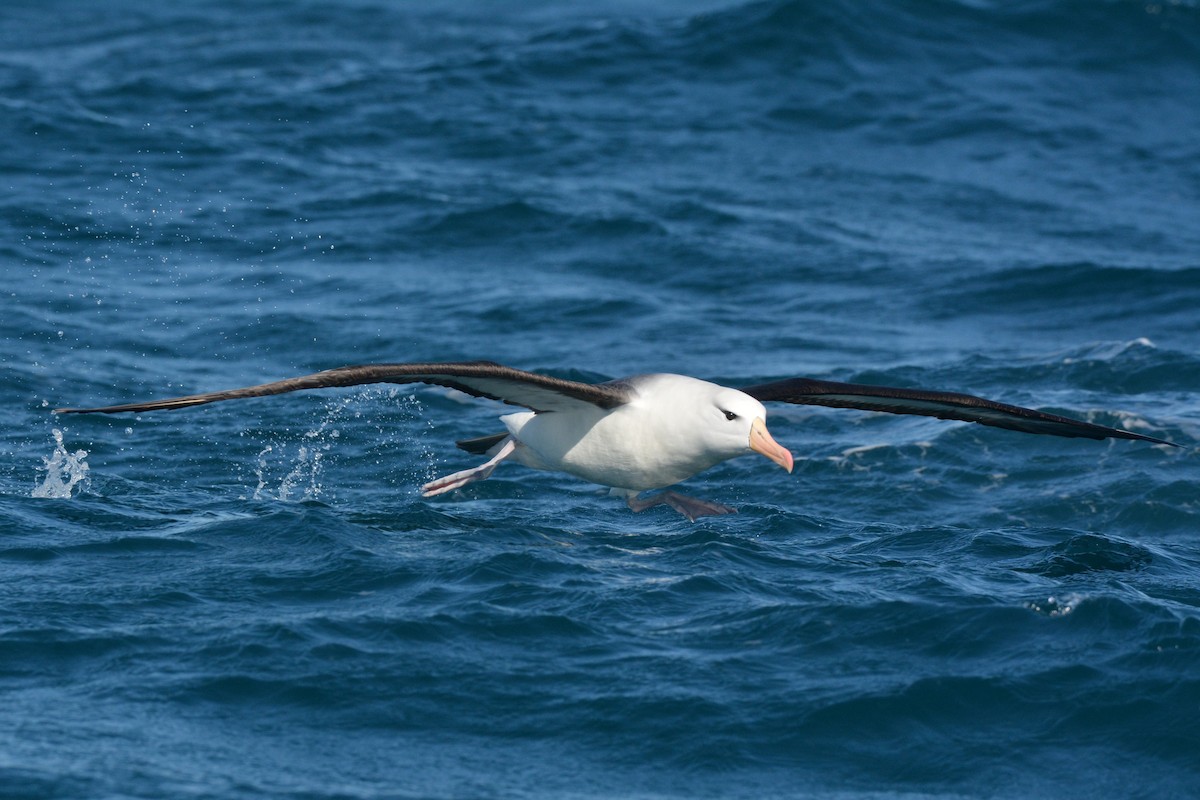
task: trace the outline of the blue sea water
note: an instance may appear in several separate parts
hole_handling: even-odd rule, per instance
[[[1200,11],[1196,3],[1101,0],[777,0],[689,3],[285,2],[93,3],[50,0],[0,9],[0,453],[0,798],[1182,798],[1200,796]],[[54,417],[54,406],[107,404],[245,385],[357,362],[480,358],[586,381],[669,370],[740,386],[793,375],[964,391],[1168,438],[1184,447],[1037,437],[937,420],[790,406],[771,408],[771,430],[798,458],[793,476],[758,457],[730,461],[686,483],[684,491],[737,506],[740,514],[691,523],[661,507],[636,515],[592,485],[511,465],[447,498],[420,499],[421,482],[478,462],[451,443],[495,431],[499,406],[438,389],[370,386],[132,416]]]

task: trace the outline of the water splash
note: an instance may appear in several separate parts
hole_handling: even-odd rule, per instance
[[[420,402],[413,394],[404,394],[398,389],[373,387],[326,403],[323,415],[316,425],[302,434],[299,441],[279,440],[266,444],[258,454],[254,468],[256,483],[252,496],[254,500],[310,501],[334,495],[323,484],[325,468],[345,458],[344,453],[340,458],[336,447],[341,436],[339,425],[358,422],[364,415],[361,406],[364,402],[377,404],[381,397],[398,406],[402,417],[414,422],[423,416]],[[380,423],[375,426],[375,440],[359,458],[374,458],[376,463],[385,466],[379,454],[395,448],[399,439],[409,439],[402,429]],[[422,480],[407,479],[403,482],[418,485],[433,478],[435,455],[424,436],[406,443],[409,450],[415,445],[427,476]],[[282,478],[277,478],[281,462],[287,470]],[[426,427],[431,428],[433,423],[425,422]]]
[[[41,469],[47,473],[41,483],[32,490],[31,496],[39,498],[70,498],[74,488],[87,477],[89,467],[85,460],[89,452],[81,449],[69,454],[64,445],[62,432],[58,429],[52,430],[55,441],[55,449],[49,457],[43,458],[44,465]]]
[[[270,468],[270,455],[278,450],[286,458],[291,445],[287,443],[268,444],[259,452],[255,469],[257,484],[252,497],[257,500],[269,498],[287,501],[303,501],[319,499],[324,493],[321,482],[325,454],[330,451],[340,434],[339,430],[332,427],[341,417],[349,403],[349,399],[342,399],[327,406],[325,415],[317,427],[304,433],[303,437],[309,443],[296,445],[296,452],[290,469],[274,488],[270,488],[267,474]]]

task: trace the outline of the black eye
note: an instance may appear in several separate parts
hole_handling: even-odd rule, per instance
[[[732,421],[738,419],[738,415],[731,411],[723,411],[725,417],[728,421]]]

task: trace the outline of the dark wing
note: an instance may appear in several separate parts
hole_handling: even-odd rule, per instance
[[[407,384],[424,383],[454,388],[474,396],[488,398],[526,407],[539,412],[566,410],[584,404],[607,410],[628,402],[631,394],[619,384],[589,384],[530,373],[489,362],[480,361],[452,363],[408,363],[347,366],[289,379],[248,387],[160,400],[91,408],[57,408],[54,413],[95,413],[134,412],[181,408],[227,400],[258,397],[309,389],[379,383]]]
[[[833,382],[802,378],[755,385],[740,390],[759,400],[930,416],[945,419],[966,421],[1028,433],[1095,439],[1115,438],[1139,440],[1176,446],[1171,442],[1141,434],[1094,424],[1013,405],[1004,404],[968,394]]]

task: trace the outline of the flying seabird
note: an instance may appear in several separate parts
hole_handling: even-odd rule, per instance
[[[280,394],[299,390],[378,383],[438,385],[528,409],[499,417],[507,432],[456,442],[463,451],[490,457],[478,466],[431,481],[422,487],[423,496],[432,497],[489,477],[498,464],[510,459],[531,468],[564,472],[607,487],[637,512],[664,503],[690,519],[735,512],[728,506],[667,491],[642,498],[642,492],[669,487],[719,463],[754,451],[792,472],[793,455],[773,439],[767,429],[764,402],[780,402],[931,416],[943,419],[966,421],[1028,433],[1095,439],[1118,438],[1174,445],[1162,439],[1001,403],[966,394],[794,378],[736,389],[677,374],[646,374],[595,384],[561,379],[482,361],[449,363],[394,363],[347,366],[261,385],[160,400],[92,408],[59,408],[54,413],[115,413],[177,409],[215,402]]]

